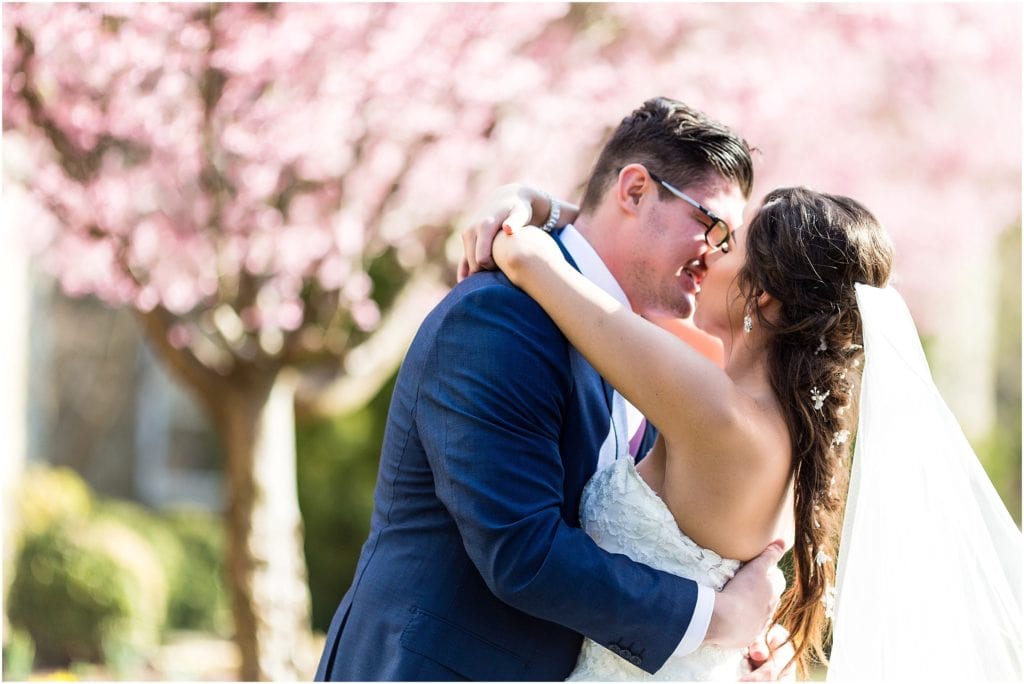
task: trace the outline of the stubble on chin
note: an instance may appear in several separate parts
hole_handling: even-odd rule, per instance
[[[672,310],[672,314],[674,317],[684,319],[689,318],[695,313],[696,307],[696,303],[688,297],[683,296],[676,300],[676,303]]]
[[[666,285],[652,293],[650,311],[655,315],[662,318],[674,318],[685,319],[691,317],[695,311],[696,305],[693,297],[681,292],[674,286]]]
[[[631,282],[627,295],[634,311],[645,318],[689,318],[695,310],[696,304],[693,298],[688,296],[679,289],[678,283],[674,280],[667,282],[659,282],[654,279],[655,270],[644,263],[636,262],[629,272]]]

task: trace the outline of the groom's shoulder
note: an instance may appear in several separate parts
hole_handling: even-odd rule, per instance
[[[419,365],[430,373],[444,374],[458,367],[457,377],[465,376],[469,369],[522,379],[547,373],[552,376],[551,392],[571,381],[572,358],[568,341],[551,319],[536,302],[499,272],[482,272],[465,279],[449,292],[422,323],[411,345],[405,364]]]
[[[462,281],[448,293],[429,315],[420,330],[429,339],[454,336],[490,337],[507,342],[507,335],[513,334],[521,340],[528,340],[554,349],[568,344],[561,332],[539,304],[523,291],[513,285],[503,273],[487,271],[478,273]]]
[[[449,292],[442,302],[441,308],[469,311],[503,313],[513,312],[519,317],[533,318],[554,325],[541,306],[522,290],[516,286],[500,271],[484,271],[475,274],[464,280]]]

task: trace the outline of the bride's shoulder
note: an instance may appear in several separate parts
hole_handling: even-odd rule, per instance
[[[727,423],[719,426],[707,425],[709,432],[717,432],[717,451],[728,461],[738,461],[746,467],[775,466],[788,470],[791,461],[792,447],[789,429],[781,406],[773,391],[748,391],[739,387],[732,397],[732,404]]]

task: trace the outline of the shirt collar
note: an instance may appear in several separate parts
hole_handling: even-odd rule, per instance
[[[625,306],[631,308],[628,298],[621,287],[596,251],[586,239],[573,225],[569,224],[562,231],[559,238],[565,248],[569,253],[583,275]]]

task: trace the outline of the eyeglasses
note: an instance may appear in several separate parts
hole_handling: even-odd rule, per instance
[[[706,230],[704,234],[705,241],[711,248],[720,248],[724,254],[729,251],[732,232],[726,222],[695,200],[663,180],[648,170],[651,178],[671,193],[694,207],[710,219],[712,223]]]

